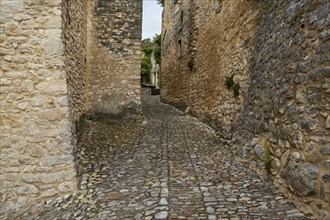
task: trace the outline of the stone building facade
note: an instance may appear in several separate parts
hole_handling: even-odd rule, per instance
[[[0,28],[0,103],[1,107],[0,112],[0,215],[25,206],[69,194],[73,193],[77,186],[77,162],[74,158],[79,130],[85,116],[100,114],[106,114],[111,117],[126,116],[127,112],[140,113],[140,48],[142,13],[142,1],[69,0],[2,0],[0,4],[1,9]]]
[[[88,38],[88,48],[87,81],[86,96],[87,94],[86,107],[89,112],[101,114],[111,114],[117,117],[133,115],[140,111],[140,62],[141,50],[142,14],[142,1],[128,1],[116,0],[114,1],[102,0],[89,1]]]
[[[268,1],[194,0],[177,0],[175,1],[165,1],[163,19],[162,42],[162,100],[183,109],[217,129],[222,137],[229,140],[238,155],[238,160],[245,162],[252,168],[271,175],[275,182],[298,207],[321,220],[330,216],[330,137],[330,109],[329,80],[330,62],[329,52],[330,44],[330,2],[325,0],[281,1]]]

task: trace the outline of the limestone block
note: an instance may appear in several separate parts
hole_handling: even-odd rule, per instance
[[[294,162],[298,163],[299,162],[301,158],[301,154],[298,152],[292,152],[290,156],[290,162]]]
[[[254,149],[254,153],[258,156],[258,158],[264,161],[265,159],[264,149],[262,145],[258,144],[256,144],[254,148],[252,149]]]
[[[32,198],[30,197],[24,196],[20,196],[17,198],[17,202],[21,205],[24,205],[29,204],[32,200]]]
[[[11,72],[5,72],[5,74],[3,74],[9,78],[25,78],[27,76],[26,72],[22,71],[15,71]]]
[[[46,154],[46,150],[42,147],[37,145],[29,145],[27,151],[28,154],[33,157],[41,157]]]
[[[53,183],[58,181],[69,180],[75,177],[76,173],[72,170],[70,171],[62,171],[54,173],[46,173],[40,174],[41,182],[46,183]]]
[[[21,110],[26,110],[29,106],[29,102],[21,102],[23,103],[20,103],[16,106]]]
[[[25,174],[22,176],[22,180],[29,183],[34,183],[40,181],[40,178],[35,174]]]
[[[63,96],[59,98],[58,97],[58,101],[61,106],[68,106],[69,102],[68,104],[68,97],[67,96]]]
[[[293,145],[297,148],[302,148],[303,146],[303,135],[301,131],[299,130],[297,130],[293,132],[292,131],[291,138]]]
[[[42,4],[44,5],[53,7],[54,6],[60,6],[61,2],[61,0],[42,0]],[[40,0],[24,0],[24,2],[28,5],[36,5],[40,4]]]
[[[47,30],[45,31],[46,39],[41,40],[41,45],[44,50],[46,55],[53,56],[59,56],[63,55],[64,51],[64,45],[61,39],[61,35],[62,31],[59,29],[55,29],[53,30]]]
[[[302,120],[302,122],[300,124],[301,128],[308,131],[311,131],[316,129],[319,123],[317,118],[314,119],[309,118]]]
[[[320,153],[323,155],[330,155],[330,144],[325,144],[327,145],[322,146],[320,150]]]
[[[317,177],[319,173],[319,168],[315,166],[306,163],[302,164],[296,163],[290,163],[287,168],[284,175],[286,182],[292,191],[296,194],[300,196],[314,195],[317,191],[316,187],[316,183]]]
[[[50,156],[41,158],[40,163],[40,165],[45,166],[51,166],[55,165],[64,164],[68,162],[73,161],[73,157],[70,155],[66,156]]]
[[[60,93],[62,94],[66,92],[67,90],[67,86],[64,80],[60,81],[46,82],[43,82],[39,83],[36,87],[39,91],[40,93],[45,94],[49,94]]]
[[[53,196],[58,193],[57,192],[55,189],[48,189],[41,192],[41,194],[42,197],[48,197]]]
[[[46,119],[50,121],[55,121],[65,117],[66,116],[66,112],[59,108],[54,108],[56,109],[42,109],[37,111],[36,115],[41,119]]]
[[[6,12],[13,13],[22,12],[24,9],[24,1],[22,0],[2,0],[0,3],[1,13],[8,13]]]
[[[323,183],[321,183],[320,191],[320,195],[323,200],[329,203],[330,201],[330,173],[325,173],[322,177]]]
[[[18,193],[23,194],[34,194],[38,192],[39,191],[38,188],[33,185],[29,184],[25,184],[21,186],[17,189],[17,191]]]
[[[31,105],[34,107],[41,106],[45,104],[46,102],[46,98],[43,96],[38,96],[31,99]]]
[[[4,78],[0,78],[0,86],[6,86],[10,85],[12,81],[9,79]]]
[[[304,154],[305,154],[305,157],[307,161],[316,162],[318,162],[319,161],[321,156],[317,149],[315,144],[313,143],[307,143]]]
[[[330,129],[330,116],[328,116],[325,123],[326,124],[326,128],[329,129]]]
[[[58,188],[60,192],[73,192],[76,188],[76,183],[74,182],[64,182],[60,184],[59,184]]]

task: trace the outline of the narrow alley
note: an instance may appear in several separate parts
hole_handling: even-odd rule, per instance
[[[143,109],[146,123],[140,124],[107,121],[106,117],[91,121],[87,121],[87,128],[80,141],[79,155],[81,159],[83,168],[82,179],[78,193],[63,200],[57,200],[41,210],[30,210],[23,215],[16,217],[20,219],[164,219],[207,219],[211,220],[220,219],[307,219],[287,201],[271,182],[264,182],[258,175],[235,163],[229,146],[218,142],[213,130],[193,117],[185,115],[172,107],[159,103],[159,96],[144,96],[143,101]]]

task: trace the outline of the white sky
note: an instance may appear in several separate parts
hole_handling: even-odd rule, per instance
[[[162,7],[158,4],[157,4],[156,0],[143,0],[143,14],[142,33],[142,39],[149,38],[151,38],[155,36],[155,34],[160,34],[161,32],[161,27]]]

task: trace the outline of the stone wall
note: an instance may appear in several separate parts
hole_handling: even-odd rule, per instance
[[[87,87],[87,111],[93,114],[109,114],[118,117],[133,115],[141,111],[140,94],[140,66],[141,46],[142,22],[142,0],[132,1],[114,0],[116,1],[97,0],[89,2],[88,37],[88,46]]]
[[[22,206],[73,192],[76,187],[76,173],[73,162],[69,114],[67,86],[64,59],[64,45],[63,41],[61,0],[42,1],[24,0],[2,0],[1,4],[0,37],[1,46],[0,51],[1,67],[0,78],[0,102],[1,106],[0,115],[0,127],[1,131],[0,138],[0,196],[1,200],[0,209],[0,215]]]
[[[62,11],[64,36],[65,48],[65,68],[67,76],[68,93],[70,110],[70,118],[72,125],[72,133],[74,137],[74,145],[76,144],[77,134],[78,134],[86,112],[86,97],[85,93],[86,87],[87,54],[87,0],[62,0]]]
[[[271,1],[265,1],[262,5],[261,21],[253,41],[254,48],[250,68],[251,85],[249,88],[239,121],[234,127],[237,132],[234,136],[241,147],[244,142],[247,150],[251,149],[251,168],[266,169],[276,179],[276,183],[283,189],[287,189],[287,195],[303,210],[308,213],[313,213],[319,219],[325,219],[330,217],[330,160],[330,131],[330,104],[330,81],[329,77],[330,59],[329,55],[330,41],[330,17],[328,13],[330,9],[330,2],[322,0],[307,0],[303,1],[282,1],[276,4]],[[256,157],[264,162],[254,162]],[[258,137],[251,144],[250,140],[254,137]]]
[[[194,17],[194,4],[190,1],[164,1],[163,21],[162,28],[162,62],[161,66],[162,72],[161,80],[162,86],[161,90],[163,101],[172,104],[181,109],[185,109],[189,104],[189,99],[190,83],[189,79],[192,72],[188,66],[188,62],[193,56],[194,47],[193,43],[194,23],[190,22],[195,20],[189,18]]]
[[[81,0],[45,0],[41,1],[29,0],[2,0],[1,4],[0,35],[0,56],[1,60],[0,99],[1,108],[0,131],[1,144],[0,153],[0,200],[0,216],[28,205],[73,193],[77,187],[76,168],[79,162],[74,159],[80,127],[86,115],[92,115],[98,113],[112,115],[116,117],[127,116],[127,113],[140,113],[140,49],[142,13],[142,1],[113,1],[97,0],[93,1]]]
[[[227,0],[205,1],[199,0],[190,5],[184,1],[165,1],[164,13],[163,17],[162,100],[182,107],[192,114],[216,128],[223,137],[229,139],[241,160],[249,162],[250,167],[272,176],[275,182],[298,207],[319,219],[323,219],[330,215],[329,150],[329,120],[329,35],[329,26],[330,18],[328,14],[330,3],[324,0],[284,1],[233,1]],[[239,95],[234,97],[233,87],[227,88],[225,82],[233,75],[233,83],[239,84]],[[183,19],[175,17],[177,10],[183,10]],[[181,56],[178,56],[179,45],[181,49]],[[177,43],[181,39],[181,46]]]

